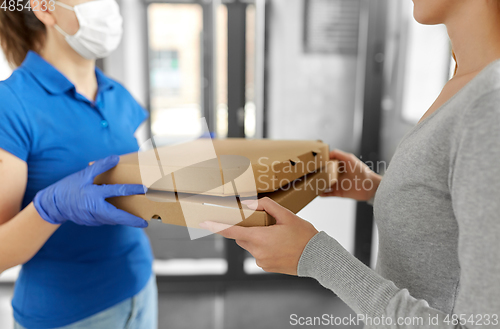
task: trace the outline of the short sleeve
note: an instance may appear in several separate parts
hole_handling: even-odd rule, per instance
[[[0,83],[0,148],[1,148],[22,160],[27,161],[28,156],[31,144],[31,137],[28,118],[20,101],[11,89],[4,83]]]

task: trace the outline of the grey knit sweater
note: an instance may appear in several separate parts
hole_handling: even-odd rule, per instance
[[[298,275],[316,278],[323,286],[332,290],[357,313],[373,318],[366,327],[390,328],[500,328],[500,60],[492,63],[440,108],[408,132],[399,144],[375,196],[374,213],[379,232],[379,251],[376,272],[360,263],[335,240],[322,231],[313,237],[307,245],[299,261]],[[423,322],[417,322],[420,316]]]

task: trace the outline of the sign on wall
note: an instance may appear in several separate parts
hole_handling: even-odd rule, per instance
[[[351,55],[357,54],[359,28],[360,6],[361,0],[305,0],[304,21],[304,53],[311,53],[342,54]]]

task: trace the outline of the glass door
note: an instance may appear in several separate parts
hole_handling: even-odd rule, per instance
[[[255,98],[254,93],[255,77],[255,6],[250,2],[245,2],[193,1],[164,0],[146,3],[147,21],[149,93],[151,132],[157,146],[174,144],[201,134],[200,118],[205,117],[213,137],[224,138],[228,136],[230,113],[230,90],[243,90],[244,100],[238,108],[244,127],[244,135],[239,137],[253,137],[255,133]],[[236,244],[217,235],[212,235],[191,241],[186,228],[168,225],[153,221],[147,230],[154,250],[156,273],[170,278],[175,275],[182,281],[210,276],[214,279],[244,274],[244,253]],[[229,63],[229,43],[242,40],[237,65]],[[230,89],[227,81],[234,82]],[[235,81],[239,82],[235,89]],[[228,21],[231,14],[232,20]]]
[[[200,118],[210,115],[211,82],[213,68],[211,59],[213,55],[211,51],[213,32],[206,20],[210,18],[210,6],[195,2],[173,2],[150,3],[147,7],[148,42],[149,48],[149,70],[151,133],[154,137],[157,146],[174,144],[201,134]],[[152,221],[148,230],[155,256],[155,270],[158,276],[177,276],[224,275],[227,270],[223,237],[213,235],[191,241],[186,228]]]
[[[203,18],[203,9],[201,5],[196,3],[183,4],[161,3],[152,3],[148,8],[150,90],[151,130],[158,143],[165,144],[173,143],[185,136],[200,134],[198,122],[202,116],[202,87],[204,83],[202,70]]]

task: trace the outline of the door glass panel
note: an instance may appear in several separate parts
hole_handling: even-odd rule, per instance
[[[161,144],[165,144],[175,142],[184,136],[190,136],[200,133],[200,127],[198,123],[201,116],[201,99],[203,10],[199,4],[151,4],[148,8],[149,25],[150,69],[151,123],[152,134],[159,138]]]
[[[228,45],[227,8],[225,5],[220,5],[217,12],[216,25],[217,32],[216,33],[216,46],[217,58],[216,62],[217,82],[217,89],[216,93],[217,103],[216,113],[217,117],[216,126],[217,137],[222,138],[227,137],[228,127],[228,117],[227,96],[228,66],[227,49]]]
[[[201,133],[199,124],[202,113],[202,104],[203,46],[203,7],[198,4],[155,3],[148,6],[148,27],[151,122],[151,129],[157,145],[167,145],[184,140],[188,137]],[[160,275],[191,275],[224,274],[228,268],[225,258],[223,238],[217,235],[212,235],[191,241],[186,227],[163,224],[152,220],[150,225],[146,230],[150,238],[155,256],[155,272]]]
[[[228,74],[227,67],[228,63],[227,58],[227,36],[228,32],[227,21],[227,7],[224,5],[220,5],[217,15],[217,137],[222,138],[227,137],[228,122],[227,119],[228,114],[227,101],[227,78]],[[245,93],[246,97],[245,110],[245,134],[247,138],[252,138],[255,134],[255,100],[254,96],[255,70],[255,4],[248,4],[246,14],[246,82]]]
[[[248,4],[246,11],[246,68],[245,97],[246,101],[245,106],[245,119],[244,123],[245,129],[245,135],[248,139],[254,137],[256,125],[256,115],[254,91],[255,89],[255,44],[256,27],[255,4]],[[255,259],[250,253],[246,252],[245,251],[244,270],[246,274],[262,274],[267,273],[257,266]]]
[[[255,88],[255,36],[256,28],[255,5],[250,3],[247,7],[246,16],[246,83],[245,94],[246,98],[245,109],[245,134],[247,138],[251,138],[255,136],[256,122],[256,113],[254,92]]]

